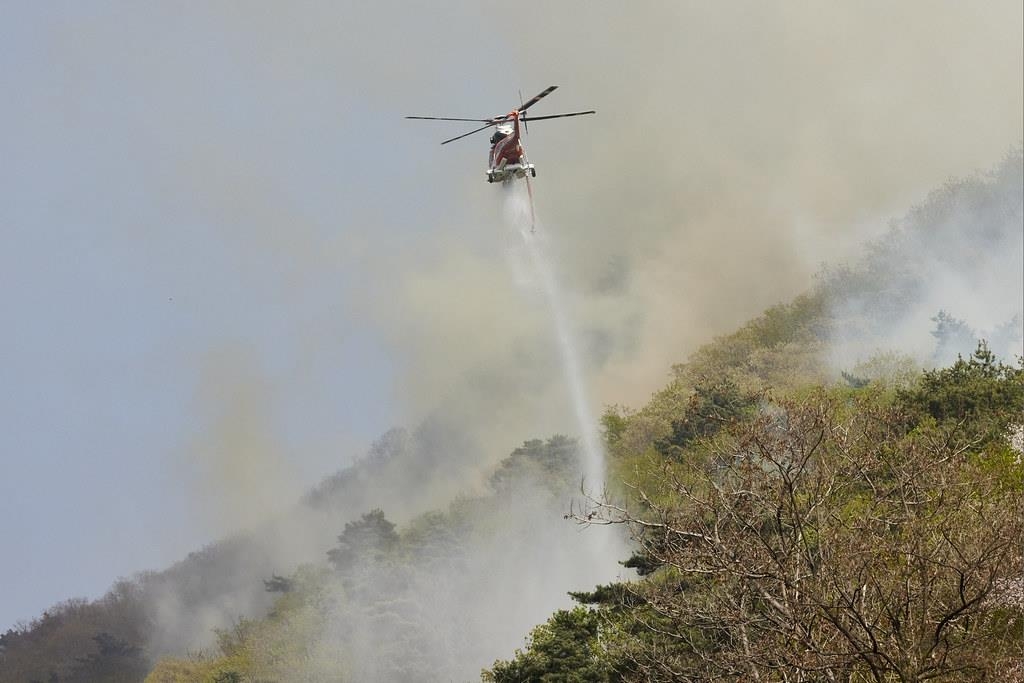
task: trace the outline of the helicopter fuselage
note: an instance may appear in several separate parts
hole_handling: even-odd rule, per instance
[[[516,178],[524,178],[528,173],[535,178],[536,172],[535,167],[527,161],[520,136],[519,111],[514,110],[507,115],[512,124],[506,124],[495,133],[490,151],[487,177],[488,183],[503,182]]]

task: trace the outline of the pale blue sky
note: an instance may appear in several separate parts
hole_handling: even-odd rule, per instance
[[[395,164],[397,139],[408,146],[413,134],[400,128],[399,97],[383,103],[328,45],[302,45],[282,56],[292,37],[264,46],[258,29],[233,24],[232,12],[171,3],[5,3],[0,32],[0,235],[0,537],[4,538],[0,577],[0,630],[70,596],[98,596],[117,576],[166,565],[214,538],[196,503],[195,473],[180,464],[209,419],[197,394],[209,354],[242,352],[246,368],[272,390],[271,429],[288,453],[298,490],[343,465],[349,456],[393,423],[391,366],[374,335],[348,304],[364,276],[357,262],[316,258],[323,245],[344,253],[343,240],[365,229],[392,231],[398,240],[410,214],[429,215],[438,209]],[[338,41],[347,39],[342,20],[353,11],[315,14],[339,21]]]

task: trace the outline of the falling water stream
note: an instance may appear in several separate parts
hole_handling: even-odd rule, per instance
[[[577,422],[584,456],[583,467],[584,490],[591,495],[600,495],[604,482],[604,457],[596,420],[590,406],[579,355],[569,318],[564,307],[562,291],[549,255],[542,226],[537,218],[532,196],[526,183],[514,182],[505,187],[505,218],[507,226],[512,230],[520,251],[525,250],[526,257],[520,265],[520,283],[536,283],[541,289],[550,311],[553,330],[557,339],[561,360],[569,395]]]

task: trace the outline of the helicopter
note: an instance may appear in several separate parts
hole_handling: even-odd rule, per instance
[[[496,129],[490,139],[491,145],[486,176],[489,183],[500,182],[508,182],[516,178],[536,177],[536,167],[528,161],[520,139],[520,121],[524,131],[528,133],[528,122],[595,114],[595,110],[531,117],[526,116],[526,111],[535,104],[555,90],[559,86],[551,86],[505,115],[483,119],[422,116],[405,116],[406,119],[454,121],[485,123],[482,127],[440,142],[444,145],[491,128]]]

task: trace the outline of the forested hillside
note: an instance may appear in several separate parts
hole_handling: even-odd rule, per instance
[[[584,607],[558,613],[532,633],[528,647],[484,674],[491,681],[578,680],[674,681],[737,680],[1019,680],[1024,643],[1022,566],[1024,485],[1020,433],[1024,407],[1024,369],[999,363],[983,344],[971,357],[917,376],[901,387],[849,376],[844,384],[805,386],[789,392],[743,390],[727,379],[698,384],[662,434],[646,432],[649,424],[611,413],[606,420],[616,472],[629,488],[622,501],[597,501],[573,514],[581,525],[627,525],[639,547],[627,563],[645,579],[573,594]]]
[[[674,368],[675,380],[639,410],[609,409],[603,419],[613,479],[624,484],[620,494],[574,510],[572,518],[582,526],[627,526],[637,550],[625,563],[642,578],[572,593],[580,607],[558,612],[531,632],[525,648],[483,673],[489,681],[808,681],[1024,680],[1020,657],[1024,644],[1024,370],[1018,290],[994,292],[1012,313],[985,333],[941,308],[931,309],[930,344],[913,357],[891,342],[907,334],[951,271],[976,287],[970,294],[984,308],[985,283],[993,268],[1016,273],[1002,282],[1020,282],[1024,232],[1021,208],[1021,157],[1018,150],[991,174],[949,183],[916,208],[857,264],[827,270],[811,293],[768,311],[733,334],[714,341]],[[878,349],[843,370],[834,361],[857,347]],[[950,365],[922,371],[920,367],[952,358]]]
[[[287,513],[258,527],[206,546],[167,569],[118,580],[104,597],[94,602],[76,598],[53,606],[38,618],[0,634],[0,682],[22,682],[31,680],[94,681],[102,667],[116,680],[141,680],[140,671],[146,673],[160,656],[203,650],[217,643],[215,630],[230,627],[238,618],[264,616],[277,596],[265,590],[263,580],[279,573],[288,573],[304,562],[323,559],[323,549],[328,547],[345,524],[378,505],[381,499],[397,492],[388,515],[403,522],[431,508],[431,500],[452,498],[451,490],[465,487],[473,472],[465,462],[473,450],[442,426],[428,421],[415,430],[394,429],[381,436],[366,454],[349,467],[324,479]],[[436,482],[426,475],[433,469]]]
[[[987,302],[992,268],[1021,272],[1023,159],[1018,148],[990,173],[948,183],[900,221],[858,261],[826,268],[808,292],[699,349],[672,370],[671,381],[640,408],[610,407],[603,416],[610,484],[606,495],[580,498],[576,444],[564,436],[526,442],[491,469],[485,485],[432,504],[468,460],[443,458],[454,437],[427,428],[385,435],[368,456],[312,491],[289,518],[211,546],[167,570],[119,582],[101,601],[68,601],[0,638],[0,681],[378,681],[471,680],[516,681],[1023,680],[1024,600],[1022,596],[1024,371],[1018,294]],[[622,581],[599,585],[565,585],[558,568],[608,550],[602,538],[630,536]],[[571,593],[579,606],[558,611],[530,632],[520,652],[496,649],[550,592]],[[422,494],[400,511],[380,509],[379,492],[419,480]],[[961,288],[971,287],[986,315],[976,322]],[[291,545],[280,542],[304,526],[312,530]]]
[[[491,477],[492,495],[459,498],[445,509],[426,514],[399,530],[381,510],[371,510],[347,525],[321,560],[267,583],[267,590],[281,595],[266,619],[239,621],[234,628],[218,633],[218,650],[206,657],[161,661],[147,681],[234,680],[464,680],[475,672],[467,667],[467,653],[486,651],[492,638],[516,609],[515,602],[528,601],[535,568],[559,564],[559,558],[536,552],[528,543],[533,535],[537,548],[551,548],[545,528],[557,524],[562,503],[573,492],[578,464],[575,443],[561,436],[544,441],[528,441],[505,459]],[[489,619],[478,619],[470,601],[495,605]],[[521,536],[507,538],[508,518],[520,519]]]

